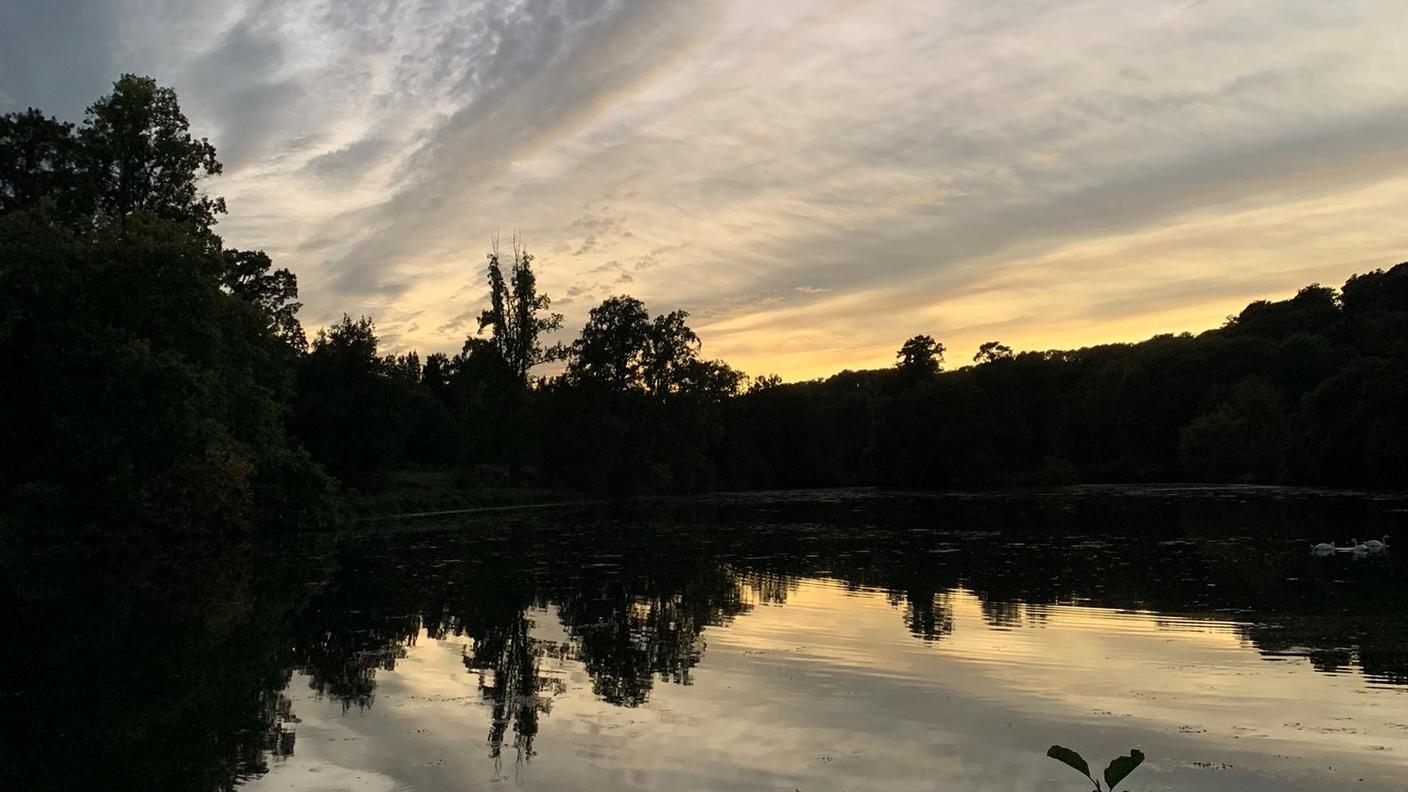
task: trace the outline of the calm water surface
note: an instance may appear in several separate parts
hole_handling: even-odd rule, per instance
[[[1131,779],[1131,790],[1408,790],[1408,571],[1394,555],[1310,557],[1307,542],[1408,532],[1408,503],[1382,498],[1273,490],[1097,490],[933,498],[843,491],[642,504],[630,512],[592,510],[483,515],[386,526],[346,540],[303,538],[157,553],[140,549],[52,550],[9,559],[5,591],[13,670],[7,677],[3,775],[23,788],[322,790],[1084,790],[1076,775],[1042,755],[1055,742],[1104,760],[1137,745],[1151,758]]]

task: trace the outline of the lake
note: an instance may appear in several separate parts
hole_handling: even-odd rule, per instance
[[[1130,790],[1402,790],[1408,787],[1408,567],[1393,552],[1312,557],[1309,543],[1408,535],[1408,499],[1269,488],[1094,488],[931,496],[865,491],[775,493],[459,515],[365,524],[355,535],[8,551],[4,558],[4,747],[0,770],[5,789],[482,790],[1088,790],[1077,774],[1043,755],[1053,742],[1077,749],[1098,766],[1136,746],[1149,758],[1126,782]]]

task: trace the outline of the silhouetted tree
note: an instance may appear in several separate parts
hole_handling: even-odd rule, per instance
[[[989,341],[981,344],[973,359],[975,363],[980,364],[990,363],[999,360],[1009,359],[1013,357],[1013,350],[1008,346],[996,341]]]
[[[433,353],[428,355],[421,372],[421,381],[430,393],[442,402],[448,404],[450,396],[450,387],[455,371],[450,358],[442,353]]]
[[[312,454],[340,479],[362,489],[379,489],[386,484],[390,472],[408,462],[444,463],[453,459],[455,428],[448,409],[422,386],[422,371],[417,353],[380,356],[374,324],[368,316],[354,320],[345,315],[336,325],[320,331],[300,364],[298,396],[295,412],[295,429]]]
[[[269,331],[282,340],[294,351],[302,354],[307,348],[306,335],[296,315],[303,305],[297,301],[298,294],[297,277],[287,269],[272,270],[272,260],[262,251],[243,251],[230,249],[223,252],[226,266],[222,282],[232,293],[257,307],[266,318]]]
[[[747,392],[751,394],[764,391],[781,386],[783,382],[782,378],[776,374],[766,374],[753,379],[748,385]]]
[[[469,338],[451,362],[449,387],[451,410],[459,425],[461,456],[464,461],[479,463],[498,463],[519,464],[527,452],[524,428],[524,392],[515,372],[491,341],[479,338]]]
[[[32,208],[47,198],[57,209],[72,212],[78,182],[78,144],[73,132],[73,125],[45,115],[37,109],[30,108],[26,111],[0,115],[0,215],[16,210]]]
[[[578,382],[602,384],[623,391],[640,386],[646,346],[649,342],[653,328],[646,307],[637,299],[623,295],[608,298],[590,311],[589,318],[573,348],[568,370],[571,377]]]
[[[1341,325],[1341,315],[1335,290],[1316,284],[1301,289],[1293,299],[1275,302],[1262,300],[1251,303],[1236,317],[1230,320],[1224,330],[1227,335],[1256,335],[1280,340],[1298,333],[1309,333],[1332,338],[1338,337]]]
[[[674,379],[673,387],[676,394],[702,399],[716,403],[721,403],[739,394],[748,377],[721,360],[695,360],[690,361],[680,369]]]
[[[651,322],[642,353],[641,373],[646,391],[656,398],[662,398],[679,389],[684,381],[686,371],[698,363],[699,337],[686,325],[687,311],[678,310],[657,316]]]
[[[919,379],[937,374],[941,370],[945,348],[928,335],[917,335],[904,342],[897,354],[897,368],[908,379]]]
[[[562,358],[565,353],[561,345],[543,346],[542,336],[560,329],[563,315],[549,312],[550,298],[537,292],[536,279],[531,266],[534,257],[523,248],[520,240],[515,236],[508,280],[503,275],[497,238],[488,257],[488,277],[491,307],[482,312],[479,321],[479,331],[490,328],[492,342],[520,383],[526,386],[528,371],[534,366]]]
[[[488,255],[487,279],[491,306],[480,314],[478,330],[491,329],[489,342],[468,339],[461,353],[462,385],[456,390],[461,396],[460,419],[477,421],[474,427],[462,423],[468,445],[478,450],[470,456],[507,462],[511,484],[519,481],[522,460],[529,451],[527,390],[529,369],[540,364],[562,359],[567,353],[561,344],[545,346],[542,337],[561,328],[562,315],[549,312],[550,298],[538,292],[532,266],[533,258],[515,235],[508,279],[503,274],[497,236]],[[509,375],[507,383],[497,382],[493,372],[498,368],[487,356],[498,356]],[[491,393],[506,384],[508,388],[502,395]]]
[[[96,210],[105,217],[123,217],[142,210],[174,222],[190,224],[195,230],[207,231],[226,210],[223,198],[206,196],[199,189],[199,181],[222,172],[214,147],[204,138],[196,139],[190,134],[188,122],[172,89],[158,86],[153,78],[125,74],[114,83],[113,92],[92,104],[78,133],[81,150],[81,171],[94,193]]]
[[[330,483],[285,432],[284,420],[293,395],[296,285],[289,272],[268,273],[267,257],[223,251],[209,228],[224,201],[199,193],[198,180],[219,170],[213,147],[190,138],[174,94],[147,78],[124,77],[92,107],[80,131],[33,111],[3,117],[0,129],[0,314],[0,348],[7,362],[7,386],[0,395],[0,445],[9,450],[0,464],[0,507],[27,530],[62,531],[75,529],[209,531],[322,523],[332,515]]]

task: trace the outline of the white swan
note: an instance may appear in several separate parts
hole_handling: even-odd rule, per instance
[[[1369,540],[1363,544],[1368,552],[1375,553],[1381,552],[1388,548],[1388,544],[1389,536],[1385,535],[1381,540]]]
[[[1336,552],[1337,549],[1334,543],[1321,543],[1311,545],[1312,554],[1320,556],[1327,556]]]

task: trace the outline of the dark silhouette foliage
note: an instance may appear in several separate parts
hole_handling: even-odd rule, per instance
[[[869,484],[932,487],[1014,484],[1175,480],[1401,487],[1408,483],[1408,349],[1402,339],[1408,326],[1408,264],[1351,278],[1342,292],[1312,285],[1286,301],[1257,301],[1219,330],[1074,350],[1018,353],[996,340],[981,345],[973,366],[942,372],[943,345],[928,335],[914,336],[902,346],[895,369],[841,373],[827,379],[788,384],[771,375],[749,383],[726,364],[699,359],[699,341],[681,310],[652,318],[640,300],[621,294],[596,307],[572,347],[566,371],[528,393],[530,461],[544,479],[608,495],[716,488],[810,487]]]
[[[78,184],[78,143],[74,136],[73,125],[45,115],[37,109],[31,108],[26,111],[0,116],[0,214],[34,207],[45,200],[71,211]]]
[[[700,359],[698,337],[687,323],[688,313],[678,310],[652,318],[643,303],[629,296],[610,297],[593,310],[577,341],[572,345],[566,373],[537,393],[541,407],[542,469],[555,479],[592,492],[619,495],[647,492],[700,491],[722,486],[726,479],[720,467],[729,464],[727,449],[741,441],[730,421],[730,409],[746,377],[721,361]]]
[[[551,299],[537,291],[536,278],[531,266],[534,257],[523,247],[520,239],[515,238],[512,253],[513,258],[508,280],[503,275],[497,238],[488,256],[487,276],[490,289],[490,308],[482,312],[479,319],[479,330],[491,329],[491,343],[509,367],[520,385],[526,385],[529,370],[537,365],[562,359],[566,353],[560,345],[543,346],[543,335],[560,329],[563,318],[561,314],[549,313]]]
[[[1074,350],[1014,353],[997,341],[981,345],[973,367],[929,375],[927,336],[907,341],[894,371],[845,372],[825,380],[767,387],[741,395],[733,413],[760,417],[748,421],[752,459],[731,469],[744,480],[734,486],[877,484],[926,486],[1171,480],[1306,484],[1402,488],[1408,483],[1408,264],[1351,277],[1340,291],[1313,284],[1287,300],[1255,302],[1219,330]],[[865,440],[848,444],[836,442],[856,429],[856,420],[865,420]]]
[[[224,251],[225,269],[222,282],[229,291],[258,308],[265,317],[268,330],[287,344],[293,353],[303,353],[307,347],[307,338],[296,314],[303,305],[297,301],[298,294],[297,277],[287,269],[272,270],[272,260],[263,251],[241,251],[232,249]]]
[[[97,527],[131,532],[148,526],[184,532],[239,529],[257,525],[322,524],[332,515],[332,484],[285,431],[285,420],[294,389],[294,363],[301,346],[296,279],[286,270],[273,271],[264,254],[224,250],[209,229],[224,202],[199,193],[197,181],[220,170],[211,145],[192,139],[172,91],[128,74],[91,108],[77,130],[32,110],[0,117],[0,350],[6,361],[6,385],[0,397],[0,508],[14,527],[48,534]]]
[[[937,374],[942,368],[945,347],[930,336],[926,335],[917,335],[904,342],[897,354],[897,369],[909,380],[914,381]]]
[[[944,372],[944,344],[925,334],[904,341],[893,369],[842,372],[824,380],[784,384],[776,375],[751,380],[722,361],[707,359],[683,309],[652,316],[640,299],[621,294],[602,301],[570,344],[552,338],[563,322],[537,284],[533,257],[515,237],[510,262],[492,245],[485,274],[488,307],[456,355],[383,352],[371,319],[346,317],[308,342],[300,323],[297,278],[260,251],[227,249],[211,230],[225,203],[200,191],[200,180],[221,171],[212,145],[191,135],[173,91],[125,74],[76,127],[32,110],[0,117],[0,342],[13,384],[3,392],[0,438],[10,450],[0,470],[0,499],[13,515],[94,515],[185,526],[300,520],[328,512],[329,472],[351,489],[377,490],[404,468],[454,468],[459,480],[560,485],[608,495],[750,488],[879,484],[920,487],[1169,480],[1408,487],[1408,264],[1354,276],[1339,290],[1312,284],[1285,301],[1256,301],[1217,330],[1072,350],[1017,352],[996,340],[981,344],[972,365]]]
[[[92,196],[97,213],[104,217],[122,217],[141,211],[178,223],[189,224],[194,230],[207,231],[226,210],[224,199],[205,195],[199,189],[199,180],[222,172],[214,146],[205,139],[195,139],[189,132],[189,125],[172,88],[158,86],[155,79],[126,74],[114,83],[113,93],[97,101],[89,108],[83,126],[78,130],[81,177]]]
[[[974,363],[981,364],[994,362],[1000,360],[1010,359],[1014,353],[1010,347],[997,341],[990,341],[982,343],[973,359]]]
[[[644,386],[642,371],[646,364],[645,356],[653,327],[648,313],[642,302],[630,296],[623,295],[609,298],[590,311],[589,318],[572,350],[568,368],[569,378],[577,383],[595,385],[621,392],[638,389]]]

